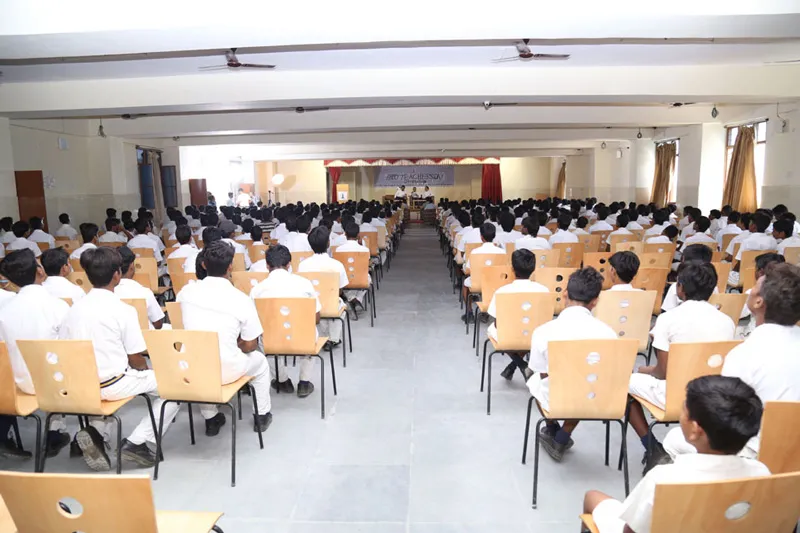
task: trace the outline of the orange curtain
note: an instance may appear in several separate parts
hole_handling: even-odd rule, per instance
[[[558,175],[557,186],[555,196],[559,198],[564,199],[566,195],[566,161],[564,161]]]
[[[655,169],[650,201],[654,203],[659,207],[665,207],[668,203],[670,197],[671,177],[674,170],[676,154],[676,143],[664,143],[656,146],[656,150]]]
[[[723,192],[723,204],[729,204],[736,210],[742,212],[754,212],[757,208],[757,186],[755,172],[754,150],[755,130],[753,126],[741,126],[739,130],[732,154],[725,186]]]

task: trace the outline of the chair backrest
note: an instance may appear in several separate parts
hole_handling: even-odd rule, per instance
[[[99,380],[92,340],[18,340],[17,344],[31,375],[40,409],[48,412],[75,413],[94,415],[102,415]]]
[[[7,347],[5,342],[0,342],[0,414],[5,415],[17,415],[20,411],[20,407],[18,398],[21,393],[16,385],[13,370],[8,352]]]
[[[149,319],[147,313],[147,309],[146,300],[143,298],[130,298],[121,300],[127,304],[132,306],[136,310],[139,323],[141,329],[145,330],[149,329],[150,325]]]
[[[639,339],[639,351],[646,350],[649,339],[650,320],[654,303],[657,296],[656,291],[643,291],[639,290],[627,291],[606,291],[601,292],[597,305],[593,311],[594,316],[608,325],[617,332],[618,337]]]
[[[137,259],[142,258],[153,258],[155,257],[153,248],[132,248],[131,250],[135,255]]]
[[[348,279],[347,289],[365,289],[369,287],[369,254],[364,252],[341,252],[337,250],[332,257],[344,265]]]
[[[326,271],[328,272],[308,272],[298,273],[298,275],[307,279],[311,282],[322,307],[320,312],[321,317],[330,318],[336,318],[340,317],[339,280],[339,274],[335,272]]]
[[[73,304],[73,299],[71,298],[60,298],[70,306],[74,305]]]
[[[636,240],[627,241],[612,243],[611,248],[612,253],[624,251],[630,251],[640,256],[643,252],[643,248],[644,244],[640,241]]]
[[[553,233],[555,233],[557,231],[558,227],[557,222],[550,222],[546,224],[545,227]]]
[[[532,277],[537,282],[547,287],[549,291],[555,294],[555,314],[559,314],[566,306],[567,286],[570,275],[578,269],[572,268],[547,268],[539,269],[537,268]]]
[[[665,420],[670,421],[678,421],[685,399],[685,390],[688,382],[698,377],[709,375],[719,375],[728,352],[743,341],[729,341],[688,343],[671,343],[669,347],[669,354],[667,365]]]
[[[549,417],[556,419],[621,419],[624,415],[627,403],[629,378],[633,369],[639,343],[636,339],[595,340],[554,341],[548,342],[549,405]]]
[[[116,241],[114,242],[98,242],[98,247],[104,247],[115,248],[119,247],[124,246],[124,243]]]
[[[268,246],[260,242],[249,244],[248,251],[251,262],[254,263],[260,260],[265,258],[265,254]]]
[[[81,246],[81,243],[77,240],[72,240],[60,238],[56,238],[56,246],[61,247],[70,254]]]
[[[792,264],[796,265],[800,265],[800,247],[785,247],[784,250],[784,257],[786,262]]]
[[[244,253],[238,252],[234,254],[234,258],[232,264],[232,272],[241,272],[246,270],[246,263],[244,257]]]
[[[156,261],[153,257],[136,257],[134,264],[134,276],[143,274],[142,281],[137,280],[144,286],[149,288],[154,291],[158,290],[158,269]]]
[[[358,237],[358,241],[368,248],[369,248],[371,256],[378,256],[378,236],[377,232],[360,232]]]
[[[658,315],[660,313],[667,277],[670,271],[670,268],[640,268],[632,283],[635,288],[646,290],[652,290],[656,291],[657,296],[653,306],[652,314]]]
[[[552,249],[548,250],[538,249],[531,252],[535,255],[536,266],[536,270],[543,268],[557,268],[559,264],[561,252],[559,249]]]
[[[734,324],[738,324],[741,316],[742,311],[747,300],[748,294],[730,293],[719,292],[711,295],[708,302],[713,305],[723,313],[730,317]]]
[[[73,272],[84,272],[84,270],[80,263],[80,260],[75,258],[70,258],[69,261]]]
[[[594,234],[590,234],[586,235],[578,235],[579,242],[583,244],[585,253],[590,253],[599,252],[601,243],[601,236]]]
[[[723,262],[712,262],[718,277],[717,289],[720,293],[724,293],[725,291],[732,265],[731,263]]]
[[[742,292],[745,292],[751,289],[755,284],[756,279],[755,274],[756,270],[754,266],[751,268],[745,268],[740,270],[740,282],[742,286]],[[726,281],[727,284],[727,278]]]
[[[638,254],[640,261],[640,268],[671,268],[672,262],[673,262],[674,252],[649,252]]]
[[[159,397],[181,401],[222,402],[222,389],[221,366],[217,333],[212,331],[195,331],[180,329],[174,330],[149,330],[143,332],[149,355],[158,384]]]
[[[510,263],[508,254],[473,253],[470,258],[470,273],[472,286],[470,288],[471,292],[481,292],[481,285],[483,269],[489,266],[504,266]]]
[[[176,302],[166,302],[167,313],[173,330],[178,329],[183,329],[182,313],[182,309],[180,303]]]
[[[590,253],[584,253],[583,262],[583,267],[592,267],[600,273],[604,278],[603,289],[605,290],[611,287],[611,280],[609,274],[610,265],[609,263],[609,259],[613,254],[609,252],[592,252]]]
[[[738,234],[731,233],[729,234],[724,234],[722,237],[722,250],[723,252],[727,252],[728,246],[729,248],[730,243]],[[735,258],[735,254],[734,252],[734,256]]]
[[[166,248],[169,250],[176,246],[178,244],[178,240],[176,239],[170,239],[166,238],[168,239],[164,239]]]
[[[503,246],[506,252],[506,254],[509,258],[509,263],[513,254],[516,249],[515,243],[505,243]]]
[[[265,354],[298,355],[306,355],[315,353],[316,339],[316,301],[312,298],[256,298],[255,302],[257,310],[264,332],[262,339]]]
[[[302,261],[314,255],[314,252],[291,252],[291,263],[292,273],[299,273],[299,266]]]
[[[201,238],[197,237],[195,237],[195,243],[198,249],[201,250],[204,248],[204,242]]]
[[[472,251],[479,247],[483,243],[466,243],[465,246],[464,259],[465,263],[470,257],[472,253]]]
[[[47,242],[36,242],[36,244],[42,252],[47,250],[50,249],[50,244]]]
[[[184,272],[184,265],[187,259],[186,257],[182,257],[178,258],[167,258],[167,266],[168,272],[171,278],[175,273],[180,274]]]
[[[482,296],[481,297],[482,301],[488,306],[497,289],[512,282],[514,278],[513,270],[510,265],[495,265],[483,267],[480,283]]]
[[[174,292],[176,296],[182,289],[186,284],[191,283],[197,281],[197,277],[195,273],[177,273],[173,275],[172,274],[171,279]]]
[[[3,472],[0,476],[0,492],[14,526],[9,531],[32,532],[113,531],[117,533],[158,533],[150,478],[145,475],[122,475],[118,476]],[[70,509],[69,514],[60,507],[60,502]]]
[[[604,249],[606,243],[609,237],[613,230],[599,230],[591,232],[592,235],[598,235],[600,239],[599,249]]]
[[[558,267],[565,268],[580,268],[584,253],[585,247],[579,242],[577,243],[557,243],[553,245],[553,249],[558,250],[559,254]]]
[[[739,479],[688,484],[662,483],[656,485],[652,518],[651,533],[694,533],[717,532],[734,533],[773,532],[790,532],[797,522],[797,495],[800,491],[800,473],[788,473],[764,477]]]
[[[387,227],[378,225],[377,228],[377,246],[379,250],[385,250],[387,246]]]
[[[645,243],[643,249],[643,253],[668,253],[670,258],[674,257],[677,245],[674,243]]]
[[[717,263],[718,262],[722,262],[725,257],[725,256],[724,252],[720,251],[713,251],[712,253],[712,257],[711,262]]]
[[[500,348],[511,350],[529,351],[531,346],[531,335],[536,328],[552,319],[554,314],[555,300],[555,293],[501,293],[496,295],[497,325]]]
[[[620,243],[635,242],[642,242],[633,234],[610,234],[608,238],[610,249],[613,251],[616,245]]]
[[[645,231],[644,227],[643,229],[636,229],[628,230],[635,236],[638,241],[642,241],[644,236]]]
[[[751,268],[755,269],[755,258],[763,254],[770,253],[776,253],[778,250],[773,249],[771,250],[751,250],[742,252],[742,255],[740,267],[740,272],[746,269]]]
[[[82,289],[87,293],[93,288],[85,272],[81,271],[76,271],[68,274],[67,277],[68,280]]]
[[[247,295],[249,295],[253,287],[268,277],[268,272],[232,272],[232,282],[235,287]]]
[[[796,453],[800,445],[800,424],[796,423],[800,415],[800,402],[770,401],[765,402],[760,435],[760,441],[758,459],[768,467],[771,473],[778,474],[792,472],[800,472],[800,454]]]

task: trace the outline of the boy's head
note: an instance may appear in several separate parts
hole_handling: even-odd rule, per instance
[[[757,279],[763,276],[768,265],[776,263],[785,263],[785,257],[777,253],[770,252],[759,255],[755,258],[755,278]]]
[[[270,271],[281,269],[287,269],[291,262],[291,254],[287,247],[280,245],[279,245],[268,248],[265,255],[266,262]]]
[[[43,219],[39,217],[33,217],[29,219],[29,223],[31,228],[31,231],[40,230],[44,229],[43,228]]]
[[[105,222],[106,230],[110,232],[115,232],[119,231],[119,230],[118,226],[122,223],[119,219],[115,218],[107,218]]]
[[[323,254],[328,251],[330,233],[326,226],[318,226],[311,231],[308,237],[309,244],[315,254]]]
[[[592,267],[585,267],[573,273],[569,278],[567,286],[567,297],[571,305],[579,305],[591,310],[595,307],[598,298],[602,290],[603,276]]]
[[[27,222],[23,221],[16,221],[12,227],[12,231],[17,238],[25,237],[29,234],[30,230],[30,226]]]
[[[537,236],[539,228],[539,224],[538,220],[536,216],[528,216],[523,219],[522,224],[522,228],[524,233],[530,236],[535,237]]]
[[[60,223],[65,224],[69,224],[70,222],[69,214],[63,213],[59,215],[59,219]]]
[[[218,241],[222,239],[222,234],[221,230],[215,227],[206,227],[201,234],[204,245],[205,246],[212,242]]]
[[[800,319],[800,267],[786,263],[777,263],[765,266],[763,277],[758,278],[748,297],[747,304],[756,320],[756,324],[771,323],[786,326],[794,326]]]
[[[692,263],[685,264],[678,274],[676,290],[679,298],[683,301],[708,301],[712,294],[717,284],[718,278],[714,266],[709,263]]]
[[[773,234],[772,234],[775,239],[785,239],[791,237],[794,231],[794,225],[792,221],[786,218],[781,218],[776,221],[773,225]]]
[[[630,221],[629,217],[626,213],[622,213],[617,216],[616,222],[616,226],[619,228],[624,228],[628,225]]]
[[[207,276],[218,277],[229,277],[235,253],[235,248],[226,241],[217,240],[210,243],[206,243],[201,253],[197,259]]]
[[[484,243],[490,243],[494,241],[496,234],[496,227],[490,223],[486,223],[479,227],[480,229],[481,238]]]
[[[82,239],[85,244],[95,242],[96,240],[99,229],[97,225],[93,223],[83,223],[79,225],[79,229]]]
[[[473,228],[480,228],[483,224],[485,220],[484,216],[478,211],[477,210],[472,214],[471,223]]]
[[[49,276],[59,276],[66,277],[71,271],[69,260],[69,252],[60,247],[45,250],[41,255],[40,260],[45,273]]]
[[[696,219],[694,223],[694,227],[697,233],[705,233],[710,227],[710,219],[704,216],[701,216]]]
[[[597,218],[600,222],[601,221],[605,220],[608,216],[609,214],[609,210],[606,206],[602,205],[596,209]]]
[[[140,217],[136,219],[134,227],[137,235],[144,235],[148,233],[150,227],[149,220],[145,217]]]
[[[698,377],[688,383],[686,389],[686,399],[680,417],[680,425],[685,439],[697,449],[698,453],[734,455],[743,449],[747,442],[759,432],[763,410],[762,402],[753,389],[739,378],[716,375]]]
[[[764,233],[768,228],[771,222],[771,218],[766,214],[762,212],[758,212],[753,215],[751,220],[749,230],[753,233]]]
[[[587,227],[588,223],[588,218],[584,216],[581,216],[577,218],[576,224],[577,228],[584,229]]]
[[[41,281],[45,278],[45,274],[42,268],[38,263],[34,254],[30,249],[26,248],[10,252],[0,263],[0,274],[16,285],[21,288]],[[30,317],[31,320],[36,319],[36,317]]]
[[[112,291],[119,283],[121,276],[121,258],[116,249],[107,247],[101,247],[86,250],[81,254],[80,263],[93,287],[98,288],[106,288]]]
[[[126,246],[121,246],[116,249],[120,256],[121,262],[120,270],[123,278],[133,279],[135,270],[134,265],[136,257],[132,250]]]
[[[311,221],[309,217],[304,215],[297,219],[297,229],[298,233],[304,234],[308,233],[311,225]]]
[[[572,221],[572,216],[567,212],[563,212],[558,215],[557,221],[558,229],[565,231],[568,230]]]
[[[360,230],[359,226],[354,221],[350,221],[344,225],[345,234],[348,240],[357,240]]]
[[[710,247],[703,244],[691,244],[683,250],[681,261],[685,263],[692,261],[697,262],[710,263],[713,257],[713,253]]]
[[[739,212],[737,211],[732,211],[726,216],[728,217],[727,222],[728,224],[732,224],[736,225],[739,223],[741,216]]]
[[[535,270],[536,260],[534,254],[529,250],[523,248],[513,252],[511,260],[512,260],[512,267],[516,279],[529,279]]]
[[[630,251],[621,251],[613,254],[609,259],[609,263],[611,267],[611,279],[614,284],[620,283],[629,284],[635,277],[640,266],[640,261],[637,255]]]
[[[678,228],[672,224],[668,224],[666,228],[662,231],[662,235],[668,237],[672,242],[678,236],[679,232]]]
[[[499,214],[498,219],[501,226],[504,232],[507,233],[513,231],[515,224],[515,218],[510,212],[506,211]]]
[[[191,230],[188,225],[181,225],[176,228],[175,233],[175,237],[179,244],[184,245],[191,243],[192,234]]]

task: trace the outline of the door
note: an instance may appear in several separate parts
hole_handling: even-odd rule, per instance
[[[20,220],[29,220],[32,216],[43,218],[45,231],[48,231],[48,225],[46,213],[46,205],[44,193],[43,174],[41,170],[33,171],[16,171],[15,174],[16,187]]]
[[[190,198],[191,204],[196,206],[205,205],[207,204],[207,196],[206,179],[190,179],[189,181]]]

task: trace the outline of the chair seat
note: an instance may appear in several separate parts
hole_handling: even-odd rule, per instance
[[[340,306],[338,310],[338,314],[332,315],[321,315],[320,319],[321,318],[326,319],[337,319],[341,318],[341,315],[346,311],[347,307],[343,305],[341,306]]]
[[[114,401],[101,401],[101,414],[105,416],[111,415],[115,413],[122,407],[131,401],[135,398],[135,396],[123,399]],[[88,414],[94,414],[92,413],[85,413]]]
[[[299,356],[318,355],[322,350],[325,344],[329,339],[329,337],[319,337],[316,342],[316,344],[312,352],[305,351],[301,352],[294,352],[288,351],[277,354],[273,353],[266,353],[265,356]]]
[[[591,514],[580,514],[580,518],[584,525],[589,531],[591,533],[599,533],[599,530],[594,522]]]
[[[526,352],[530,351],[530,344],[524,347],[514,346],[507,346],[500,343],[494,338],[492,336],[488,336],[494,350],[494,351],[509,352]]]
[[[658,407],[646,400],[640,397],[635,395],[631,395],[635,400],[639,402],[642,406],[650,412],[654,419],[660,422],[665,422],[665,410]]]
[[[254,378],[246,375],[233,382],[222,386],[222,402],[226,403],[243,387]]]
[[[214,512],[196,512],[162,511],[156,511],[156,515],[157,529],[159,533],[208,533],[222,515],[222,513]]]
[[[479,301],[478,303],[477,301],[478,309],[479,309],[481,313],[486,313],[488,312],[489,302]]]
[[[35,395],[30,395],[22,393],[17,393],[16,400],[17,411],[16,415],[26,417],[38,409],[38,402]]]

